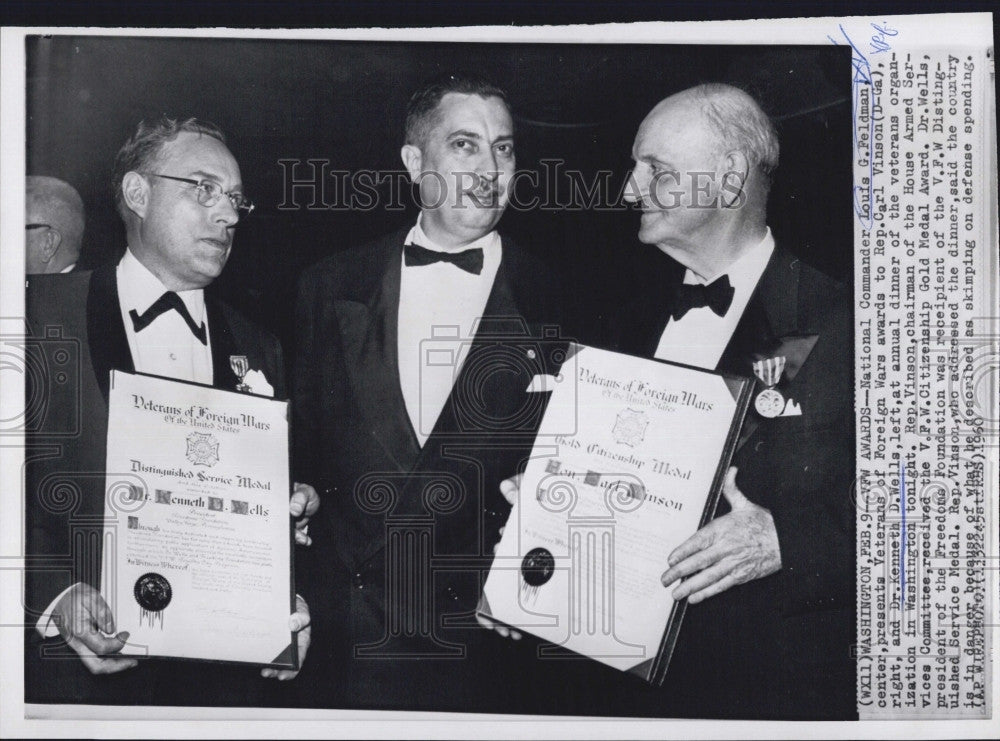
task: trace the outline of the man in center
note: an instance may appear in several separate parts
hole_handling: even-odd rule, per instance
[[[422,208],[415,224],[362,247],[335,254],[305,272],[299,287],[294,385],[297,476],[312,475],[326,498],[327,516],[313,525],[313,542],[324,545],[301,566],[317,622],[314,672],[324,669],[329,675],[302,685],[320,694],[308,702],[335,706],[468,711],[515,709],[515,683],[481,681],[511,665],[516,649],[476,623],[475,609],[508,508],[498,484],[526,461],[542,410],[541,395],[528,392],[533,378],[556,368],[553,313],[558,304],[543,267],[495,229],[506,207],[515,164],[513,122],[505,93],[482,79],[449,74],[414,93],[408,108],[401,159],[418,189]]]

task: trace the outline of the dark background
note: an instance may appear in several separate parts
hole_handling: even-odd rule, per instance
[[[440,72],[461,69],[484,74],[508,90],[514,110],[518,169],[539,169],[541,159],[559,158],[588,177],[607,168],[613,201],[631,166],[629,153],[638,123],[658,100],[695,83],[717,81],[737,84],[757,97],[777,123],[782,146],[767,218],[779,243],[837,278],[850,282],[852,251],[850,58],[846,47],[813,47],[412,43],[54,36],[27,39],[27,173],[60,177],[78,188],[88,213],[81,267],[116,259],[124,248],[124,231],[111,203],[109,178],[114,155],[141,119],[161,115],[204,118],[220,124],[241,167],[245,190],[258,207],[238,228],[232,256],[218,287],[232,302],[288,340],[295,281],[302,268],[324,256],[413,222],[417,209],[352,211],[300,208],[282,211],[286,174],[278,159],[304,160],[327,159],[332,169],[398,170],[406,101],[419,84]],[[500,226],[558,270],[570,289],[566,307],[578,323],[588,323],[606,306],[638,290],[655,290],[659,252],[636,241],[638,215],[624,208],[508,211]]]

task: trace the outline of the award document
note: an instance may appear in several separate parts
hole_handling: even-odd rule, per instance
[[[670,553],[712,517],[749,402],[753,381],[572,344],[560,377],[549,377],[552,392],[521,486],[484,589],[480,611],[491,618],[535,635],[555,645],[541,647],[542,655],[573,651],[655,683],[662,683],[687,601],[675,602],[660,581]]]
[[[110,384],[102,594],[114,613],[117,630],[131,633],[122,654],[242,662],[297,668],[298,658],[289,623],[294,597],[291,573],[292,544],[288,508],[290,488],[288,402],[159,378],[113,371]]]

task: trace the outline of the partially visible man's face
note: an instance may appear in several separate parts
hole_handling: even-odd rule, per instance
[[[442,99],[436,113],[436,122],[419,148],[418,169],[426,174],[420,177],[420,195],[423,206],[423,226],[448,237],[452,244],[466,243],[490,232],[500,220],[509,198],[508,188],[515,166],[512,119],[504,102],[496,97],[485,98],[472,94],[447,93]]]
[[[633,146],[632,157],[636,164],[632,172],[632,192],[626,194],[626,201],[637,203],[643,208],[638,238],[644,243],[657,245],[660,249],[683,262],[682,254],[696,249],[705,235],[709,234],[719,215],[719,194],[723,155],[718,142],[701,113],[698,102],[682,93],[668,98],[653,109],[640,126]]]
[[[139,227],[139,245],[132,245],[142,261],[170,287],[177,291],[205,287],[222,272],[229,256],[238,216],[229,199],[224,194],[214,206],[207,207],[199,203],[197,190],[193,185],[146,174],[145,178],[149,184],[149,201]],[[218,183],[226,193],[242,189],[239,167],[230,152],[222,142],[210,136],[193,132],[183,132],[165,145],[151,169],[158,174]]]
[[[51,237],[50,232],[52,227],[48,224],[47,216],[34,199],[28,197],[25,204],[25,224],[34,226],[25,230],[25,244],[26,248],[25,261],[25,270],[27,274],[48,273],[47,244]]]

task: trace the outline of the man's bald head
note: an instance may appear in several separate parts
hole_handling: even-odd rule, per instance
[[[26,181],[25,212],[26,224],[26,274],[57,273],[76,263],[79,257],[85,222],[83,203],[79,194],[71,185],[57,178],[44,176],[27,176]]]
[[[767,180],[778,165],[780,148],[777,133],[771,120],[752,96],[737,87],[720,83],[707,83],[690,88],[662,100],[648,115],[647,120],[652,119],[660,112],[681,105],[689,106],[703,118],[707,131],[715,136],[720,152],[741,151]]]
[[[676,93],[658,103],[640,124],[631,154],[636,163],[625,200],[637,203],[642,209],[639,238],[643,243],[654,244],[704,278],[724,268],[763,237],[771,173],[778,164],[779,144],[773,124],[755,100],[737,88],[722,84],[704,84]]]

